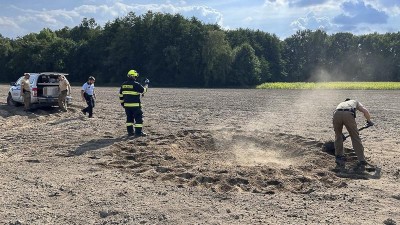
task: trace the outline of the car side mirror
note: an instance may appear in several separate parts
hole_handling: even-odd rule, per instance
[[[10,85],[11,86],[16,86],[16,83],[15,82],[11,82]]]

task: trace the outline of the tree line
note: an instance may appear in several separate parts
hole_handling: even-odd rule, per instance
[[[372,34],[356,36],[350,33],[338,33],[330,35],[321,30],[302,30],[281,41],[276,35],[257,30],[242,29],[232,30],[224,30],[216,24],[205,24],[194,17],[186,18],[178,14],[168,14],[148,12],[138,17],[132,12],[125,16],[111,21],[100,27],[94,19],[83,19],[80,24],[72,28],[67,27],[53,31],[46,28],[37,33],[31,33],[15,39],[4,38],[0,33],[0,82],[11,82],[26,72],[34,72],[55,71],[69,73],[70,82],[84,82],[90,74],[96,77],[96,82],[102,84],[117,84],[126,79],[127,70],[136,69],[142,77],[149,78],[154,86],[187,87],[247,87],[266,82],[344,81],[400,81],[400,33]]]

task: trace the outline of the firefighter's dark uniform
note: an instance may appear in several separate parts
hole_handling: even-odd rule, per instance
[[[143,121],[143,113],[141,107],[140,94],[147,92],[147,88],[145,88],[139,83],[132,79],[129,79],[123,83],[120,89],[119,96],[121,104],[124,108],[126,113],[127,118],[126,123],[128,135],[142,135]]]

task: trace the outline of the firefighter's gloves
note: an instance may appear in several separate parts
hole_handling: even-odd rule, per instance
[[[145,82],[145,84],[149,84],[150,83],[149,79],[146,79]]]
[[[365,126],[368,127],[375,125],[374,124],[372,121],[368,120],[367,119]]]

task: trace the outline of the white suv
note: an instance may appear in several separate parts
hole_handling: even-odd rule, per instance
[[[58,105],[59,86],[58,76],[61,75],[67,76],[68,74],[63,73],[51,72],[44,72],[40,73],[30,73],[30,78],[31,100],[31,104],[42,105]],[[22,75],[16,82],[11,82],[9,91],[7,99],[7,104],[15,106],[23,104],[23,96],[21,96],[21,81],[23,77]],[[69,96],[66,97],[67,104],[70,104],[72,102],[72,98]]]

